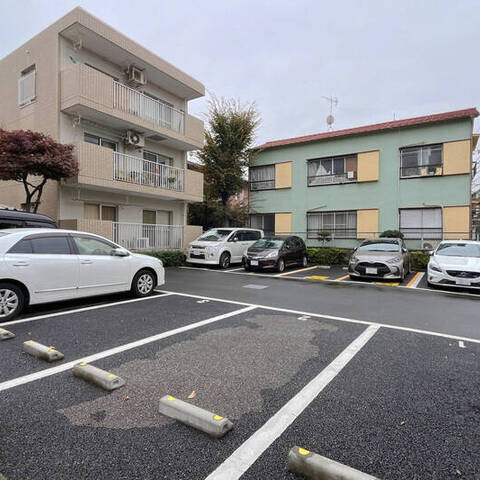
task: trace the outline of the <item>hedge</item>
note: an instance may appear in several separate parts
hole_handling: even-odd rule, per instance
[[[317,247],[313,248],[307,248],[307,254],[309,262],[322,265],[347,265],[350,257],[354,249],[344,249],[332,247]]]
[[[412,270],[420,271],[422,270],[426,270],[428,264],[430,259],[430,255],[429,254],[422,251],[410,251],[411,266]]]
[[[344,266],[348,265],[349,259],[353,252],[353,249],[349,249],[330,247],[316,247],[312,248],[308,248],[307,251],[308,259],[310,263],[324,265],[340,265]],[[422,251],[410,251],[411,265],[412,270],[426,270],[430,258],[429,254]]]
[[[153,250],[151,251],[144,251],[138,252],[147,255],[152,256],[161,260],[165,268],[166,267],[177,266],[181,266],[185,264],[186,257],[184,253],[180,251],[174,250]]]

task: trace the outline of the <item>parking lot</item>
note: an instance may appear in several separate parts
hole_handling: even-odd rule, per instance
[[[181,268],[167,270],[167,282],[154,297],[134,301],[123,295],[31,308],[18,320],[2,326],[17,334],[14,339],[0,342],[0,393],[2,400],[0,478],[13,479],[235,479],[294,479],[286,470],[287,453],[296,444],[382,479],[480,479],[480,395],[478,375],[480,364],[479,298],[469,293],[425,291],[413,275],[400,285],[376,285],[348,281],[342,268],[311,268],[307,270],[291,269],[279,278],[276,273],[250,274],[233,268],[228,271]],[[160,415],[157,401],[167,393],[232,419],[235,428],[218,440]],[[71,368],[82,360],[119,375],[126,380],[126,385],[110,394],[73,376]],[[32,339],[55,347],[66,355],[64,360],[50,364],[21,353],[22,342]]]

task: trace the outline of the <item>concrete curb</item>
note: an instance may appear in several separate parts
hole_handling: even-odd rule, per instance
[[[183,401],[169,395],[166,395],[159,400],[159,410],[162,414],[175,419],[187,425],[200,430],[216,438],[222,438],[227,432],[233,428],[233,423],[228,419]]]
[[[73,373],[76,377],[81,378],[102,388],[105,390],[110,391],[120,388],[126,384],[125,380],[116,375],[83,362],[81,362],[73,367]]]
[[[6,340],[12,338],[14,338],[16,335],[13,333],[5,329],[1,328],[0,329],[0,341]]]
[[[53,347],[52,346],[48,347],[32,340],[30,340],[23,343],[23,350],[24,352],[43,360],[51,362],[63,359],[64,355]]]
[[[288,470],[293,473],[301,475],[310,480],[378,480],[377,478],[317,454],[297,446],[293,446],[288,455]]]

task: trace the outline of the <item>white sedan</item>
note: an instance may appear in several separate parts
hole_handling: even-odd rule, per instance
[[[131,291],[134,296],[143,297],[151,294],[156,286],[164,284],[164,269],[161,261],[153,257],[133,253],[100,236],[76,231],[44,229],[9,229],[0,231],[0,322],[10,320],[20,313],[25,306],[37,304],[126,291]]]
[[[428,275],[427,282],[430,287],[441,286],[468,287],[480,288],[480,242],[472,241],[453,240],[449,241],[442,241],[433,253],[428,265]]]

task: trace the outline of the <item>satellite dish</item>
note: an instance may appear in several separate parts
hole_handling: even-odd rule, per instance
[[[335,120],[333,115],[328,115],[326,121],[329,126],[330,126],[334,123],[334,119]]]

